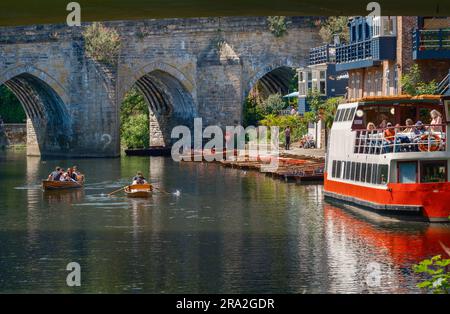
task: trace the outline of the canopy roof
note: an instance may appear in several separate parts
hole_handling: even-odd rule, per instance
[[[404,95],[399,95],[395,96],[372,96],[360,98],[361,99],[352,100],[352,102],[357,102],[361,105],[387,105],[408,104],[416,104],[420,103],[429,104],[442,105],[442,100],[445,98],[441,95],[420,95],[416,96]]]

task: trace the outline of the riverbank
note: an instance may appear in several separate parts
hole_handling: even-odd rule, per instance
[[[233,154],[234,158],[227,157],[225,152],[209,151],[192,151],[190,158],[186,158],[182,161],[191,162],[199,162],[210,161],[218,163],[223,166],[236,169],[257,171],[273,178],[281,179],[285,181],[294,181],[298,183],[313,182],[320,182],[324,180],[325,158],[325,150],[296,148],[291,150],[280,150],[277,154],[263,153],[252,151],[239,151],[235,150]]]

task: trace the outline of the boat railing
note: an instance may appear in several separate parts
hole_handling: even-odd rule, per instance
[[[417,152],[437,152],[446,150],[446,124],[428,124],[430,125],[412,126],[399,126],[382,128],[370,130],[355,130],[356,133],[354,149],[354,153],[359,154],[383,154],[394,153]]]

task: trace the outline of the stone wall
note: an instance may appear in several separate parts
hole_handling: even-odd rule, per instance
[[[0,28],[0,84],[5,83],[22,98],[29,120],[28,144],[32,145],[29,154],[81,156],[118,156],[120,151],[119,130],[120,126],[119,115],[120,105],[126,93],[137,83],[145,95],[154,114],[151,120],[151,143],[170,145],[170,130],[175,125],[192,123],[193,117],[202,117],[204,126],[214,124],[223,126],[241,123],[243,100],[255,83],[268,72],[283,66],[296,68],[307,64],[310,48],[321,43],[315,23],[316,18],[298,17],[287,17],[287,34],[277,38],[269,31],[266,17],[224,17],[220,18],[200,18],[110,22],[107,26],[117,29],[121,36],[121,49],[117,68],[104,67],[85,56],[82,32],[85,26],[69,28],[63,25],[52,25],[6,28]]]
[[[8,146],[17,145],[25,145],[27,140],[27,129],[26,124],[3,124],[3,127],[0,127],[0,133],[2,133],[5,141]]]

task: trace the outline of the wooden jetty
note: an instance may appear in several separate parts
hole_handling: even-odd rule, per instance
[[[217,157],[221,157],[217,162],[226,167],[245,170],[258,171],[273,178],[281,179],[287,181],[295,181],[299,183],[323,181],[324,177],[324,172],[325,162],[324,158],[318,158],[314,157],[282,154],[283,155],[277,157],[268,155],[264,156],[251,157],[247,155],[241,156],[235,160],[230,160],[222,157],[225,157],[225,152],[208,152],[203,153],[199,152],[192,152],[190,157],[192,161],[204,161],[203,157],[208,155],[212,157],[215,153]],[[234,152],[234,156],[237,156],[237,152]],[[270,162],[276,162],[273,164]]]

